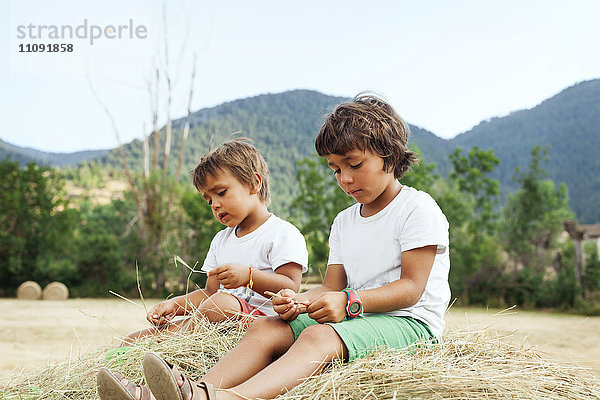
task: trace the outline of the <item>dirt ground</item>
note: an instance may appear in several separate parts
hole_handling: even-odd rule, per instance
[[[50,362],[64,360],[75,355],[106,347],[110,342],[117,344],[116,338],[145,326],[145,311],[141,305],[137,306],[120,299],[73,299],[65,301],[31,301],[11,299],[0,299],[0,309],[2,313],[2,323],[0,327],[0,381],[24,369],[43,367]],[[591,368],[600,375],[600,318],[514,310],[500,313],[496,310],[452,307],[448,313],[446,319],[448,329],[468,329],[472,330],[491,329],[510,335],[508,340],[518,344],[524,340],[544,355],[564,361],[570,361]],[[146,300],[146,307],[156,304],[156,300]]]

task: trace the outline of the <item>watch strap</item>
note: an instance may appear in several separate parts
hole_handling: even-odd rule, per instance
[[[347,294],[346,315],[346,319],[349,320],[357,317],[361,315],[363,311],[363,307],[360,298],[355,290],[350,288],[347,288],[342,291]],[[352,312],[353,304],[358,304],[359,308],[357,312]]]

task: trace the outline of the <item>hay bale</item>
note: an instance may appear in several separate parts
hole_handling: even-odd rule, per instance
[[[39,300],[42,294],[42,290],[39,284],[33,281],[26,281],[19,286],[17,290],[17,298],[27,300]]]
[[[506,338],[492,331],[469,332],[465,331],[453,331],[446,334],[442,344],[431,346],[418,344],[405,351],[383,349],[371,355],[348,364],[335,363],[324,374],[315,374],[279,398],[283,400],[334,399],[462,399],[516,399],[525,400],[550,399],[589,400],[600,399],[600,376],[587,368],[547,358],[538,353],[536,349],[525,344],[515,345],[505,342]]]
[[[453,331],[447,333],[442,343],[434,346],[416,345],[407,351],[385,349],[349,364],[336,363],[321,374],[315,374],[276,399],[281,400],[404,399],[436,400],[441,399],[457,400],[462,399],[478,400],[501,399],[535,400],[539,399],[560,400],[598,400],[600,396],[600,376],[586,368],[549,359],[525,344],[513,345],[505,341],[506,337],[486,332]],[[123,352],[109,357],[105,350],[79,356],[51,366],[16,377],[2,387],[4,398],[14,400],[28,398],[39,400],[97,399],[96,372],[103,366],[122,373],[136,383],[145,384],[141,361],[147,352],[152,351],[179,365],[184,373],[193,379],[198,379],[243,337],[243,328],[238,321],[213,324],[201,319],[195,326],[193,331],[174,335],[165,340],[154,337],[140,340]]]
[[[42,293],[43,300],[66,300],[69,296],[69,292],[67,286],[60,282],[50,282],[44,289]]]

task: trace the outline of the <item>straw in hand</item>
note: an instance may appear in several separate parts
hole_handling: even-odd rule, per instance
[[[297,306],[299,309],[300,313],[308,312],[307,311],[307,305],[299,301],[294,299],[293,302],[293,304]],[[285,297],[280,295],[279,294],[268,291],[265,291],[264,294],[271,297],[271,298],[276,297]]]
[[[196,265],[195,263],[194,268],[190,267],[185,261],[178,256],[176,256],[174,257],[175,265],[176,267],[178,262],[182,264],[187,268],[193,273],[199,273],[208,274],[207,272],[200,270],[196,270],[195,267],[198,263],[196,261]]]

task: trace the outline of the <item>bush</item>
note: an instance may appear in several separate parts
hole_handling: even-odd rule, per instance
[[[593,296],[597,295],[600,290],[600,261],[597,252],[593,252],[588,259],[584,268],[584,273],[582,279],[582,284],[585,298],[593,297]]]
[[[31,163],[23,169],[19,169],[19,163],[4,159],[0,164],[0,238],[0,295],[12,295],[20,283],[27,280],[46,281],[57,280],[53,273],[63,278],[72,267],[68,264],[73,254],[73,235],[79,219],[78,211],[68,208],[68,203],[62,199],[62,184],[54,170]]]

